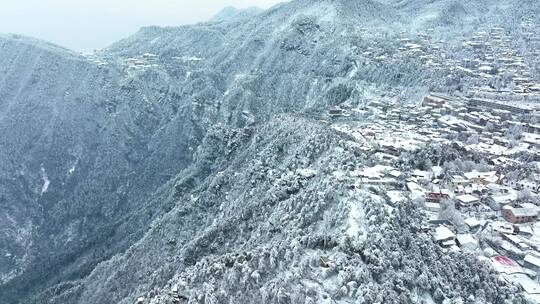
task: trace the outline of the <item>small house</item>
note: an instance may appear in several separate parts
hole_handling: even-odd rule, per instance
[[[460,248],[468,250],[474,250],[478,248],[478,240],[477,240],[470,234],[457,234],[456,239],[457,243]]]
[[[500,222],[496,222],[491,225],[493,231],[497,232],[502,235],[513,234],[515,231],[515,229],[513,225],[506,223]]]
[[[439,212],[441,208],[440,204],[435,202],[426,202],[425,205],[426,210],[433,212]]]
[[[412,177],[419,181],[427,181],[431,179],[431,175],[429,172],[420,170],[414,170],[411,175],[412,175]]]
[[[460,186],[464,186],[469,184],[470,182],[467,178],[457,175],[456,175],[452,177],[452,183],[455,187]]]
[[[530,246],[523,241],[523,239],[513,234],[502,234],[503,238],[510,242],[511,244],[521,250],[526,250],[530,249]]]
[[[445,226],[440,226],[435,229],[435,232],[433,236],[434,241],[436,242],[443,247],[450,247],[454,245],[455,245],[455,240],[456,236],[455,235],[450,229]]]
[[[501,208],[505,205],[511,204],[512,203],[517,199],[517,195],[513,192],[511,193],[502,193],[490,196],[487,201],[489,205],[499,206],[497,207]]]
[[[468,194],[464,194],[456,197],[456,199],[460,206],[465,207],[473,206],[474,205],[479,203],[480,201],[478,197]]]
[[[425,97],[424,98],[422,102],[422,106],[426,107],[435,108],[441,108],[445,105],[446,101],[445,99],[438,97],[430,95],[429,95]]]
[[[538,209],[534,208],[516,208],[509,206],[504,206],[502,209],[502,215],[508,222],[516,224],[521,223],[527,223],[532,222],[537,220],[538,216]]]
[[[498,183],[500,180],[500,178],[496,171],[485,172],[471,171],[473,172],[468,172],[463,175],[469,180],[477,183],[487,185],[485,184],[494,183]]]
[[[468,218],[464,220],[465,224],[470,228],[468,229],[475,229],[481,225],[480,221],[478,219],[474,218]]]
[[[540,259],[538,256],[530,254],[527,254],[524,259],[524,263],[523,265],[524,267],[534,271],[539,271],[540,269]]]
[[[427,192],[425,195],[425,200],[428,202],[441,202],[441,201],[450,199],[450,195],[448,193],[438,192]]]
[[[331,117],[340,117],[347,116],[347,111],[343,109],[340,107],[337,106],[335,107],[330,108],[328,112]]]

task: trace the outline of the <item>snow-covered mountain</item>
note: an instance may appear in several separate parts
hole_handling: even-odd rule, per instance
[[[225,8],[213,17],[212,17],[210,21],[215,22],[231,21],[240,19],[249,18],[257,15],[263,12],[265,10],[257,7],[251,7],[243,9],[238,9],[234,7],[230,6]]]
[[[414,58],[387,63],[371,46],[393,53],[400,33],[415,33],[430,26],[434,36],[451,42],[486,24],[511,28],[524,17],[538,21],[539,1],[375,0],[294,0],[263,11],[223,11],[210,22],[178,27],[148,27],[96,54],[83,55],[40,41],[15,35],[0,35],[0,208],[0,303],[132,303],[141,296],[149,303],[307,303],[411,303],[411,299],[440,298],[442,294],[502,303],[512,297],[511,290],[469,256],[443,257],[428,237],[416,237],[419,210],[405,205],[390,218],[381,200],[364,191],[352,191],[334,174],[362,162],[366,156],[349,136],[328,127],[321,116],[334,106],[360,107],[374,94],[397,96],[402,102],[412,102],[417,95],[430,89],[455,90],[454,78],[423,66]],[[321,257],[331,256],[334,266],[320,269]],[[173,291],[182,295],[179,301],[170,295]]]

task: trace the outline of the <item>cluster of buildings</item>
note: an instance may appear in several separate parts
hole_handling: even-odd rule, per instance
[[[380,102],[372,102],[362,109],[354,109],[364,114],[361,120],[353,120],[344,116],[333,120],[333,129],[349,134],[358,144],[358,148],[370,156],[365,164],[349,172],[353,187],[368,189],[386,200],[389,206],[395,206],[406,200],[417,202],[425,211],[425,224],[422,228],[446,251],[466,251],[487,261],[504,279],[518,284],[529,297],[540,300],[539,270],[540,260],[540,167],[540,103],[498,99],[485,99],[432,93],[424,97],[420,107],[394,104],[391,108]],[[421,167],[411,167],[403,164],[415,158],[429,158],[429,149],[438,147],[444,149],[452,148],[458,159],[444,160]],[[467,163],[457,169],[456,163]]]
[[[158,60],[158,55],[150,53],[144,53],[143,55],[135,57],[126,58],[123,62],[123,67],[129,72],[144,70],[155,67],[159,67]]]
[[[488,78],[498,77],[505,80],[498,88],[488,87],[480,87],[475,89],[482,92],[512,93],[523,97],[527,97],[540,94],[540,82],[532,77],[530,66],[531,63],[525,58],[535,58],[534,54],[521,54],[516,51],[512,45],[513,41],[504,28],[499,28],[495,27],[487,31],[479,31],[471,40],[463,42],[463,46],[471,50],[469,58],[463,59],[460,68],[466,71],[470,71],[474,76]],[[523,36],[528,36],[531,32],[522,33]]]
[[[423,99],[423,106],[436,113],[438,126],[448,138],[454,138],[453,144],[462,150],[465,155],[472,153],[486,162],[482,172],[475,171],[467,172],[450,178],[450,186],[443,189],[449,195],[443,199],[451,205],[454,219],[440,218],[445,211],[438,211],[432,200],[426,199],[426,206],[432,223],[437,225],[433,234],[434,240],[449,250],[466,250],[478,255],[482,259],[486,258],[497,272],[506,280],[517,284],[533,299],[540,300],[540,288],[538,275],[540,256],[540,224],[538,218],[540,211],[539,203],[540,183],[540,124],[540,103],[515,100],[471,98],[453,98],[442,95],[434,94]],[[446,129],[457,131],[457,135],[465,134],[466,138],[460,140],[458,136],[451,137]],[[456,218],[465,219],[460,223]]]
[[[358,55],[365,60],[383,64],[398,66],[404,62],[417,61],[428,71],[432,71],[444,75],[458,75],[476,97],[491,98],[505,94],[505,99],[513,98],[520,101],[524,99],[533,99],[540,102],[540,82],[537,71],[540,60],[540,39],[537,34],[540,30],[540,26],[529,20],[524,20],[518,27],[509,29],[498,27],[486,28],[470,34],[470,36],[457,41],[448,41],[441,39],[430,29],[414,34],[404,32],[396,36],[388,43],[377,43],[364,47],[358,51]]]
[[[423,228],[444,251],[465,251],[485,261],[506,280],[519,285],[530,298],[540,302],[540,126],[540,78],[532,67],[540,65],[540,26],[526,19],[517,29],[531,47],[517,51],[512,30],[496,27],[478,31],[468,38],[464,38],[457,47],[434,37],[432,28],[408,38],[404,33],[394,39],[395,50],[388,50],[387,46],[373,45],[360,50],[365,59],[384,63],[403,62],[405,58],[417,58],[428,70],[459,73],[467,84],[467,94],[452,96],[433,92],[423,98],[420,107],[381,100],[371,100],[360,107],[341,105],[328,109],[328,117],[333,120],[332,127],[351,136],[368,158],[365,163],[356,166],[347,173],[337,171],[336,176],[347,176],[352,188],[367,189],[385,200],[391,208],[407,200],[415,201],[425,212],[425,222]],[[138,71],[158,66],[159,57],[153,53],[125,59],[123,64],[128,71]],[[434,163],[430,158],[431,150],[452,148],[453,158],[443,158]],[[196,57],[172,57],[184,65],[195,65],[204,59]],[[317,173],[303,170],[296,173],[304,178],[312,178]],[[95,58],[97,64],[107,64]]]
[[[91,53],[81,53],[87,60],[93,64],[97,65],[99,67],[105,67],[109,65],[109,63],[105,59],[100,56],[95,52]]]

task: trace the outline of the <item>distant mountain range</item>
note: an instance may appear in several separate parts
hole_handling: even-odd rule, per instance
[[[264,10],[226,8],[209,22],[179,27],[148,27],[92,55],[82,55],[36,39],[14,35],[0,35],[0,220],[0,303],[133,303],[142,296],[145,303],[262,303],[301,303],[351,303],[361,297],[365,303],[403,303],[396,290],[386,285],[399,286],[404,297],[423,296],[411,267],[367,263],[395,251],[422,267],[441,271],[430,275],[433,285],[467,285],[470,278],[447,277],[442,271],[461,271],[486,281],[473,289],[459,289],[464,299],[482,290],[488,302],[503,303],[490,288],[500,283],[490,274],[478,270],[478,262],[468,257],[441,266],[440,253],[425,239],[416,244],[413,234],[416,212],[411,210],[410,226],[397,220],[387,223],[373,214],[383,210],[366,195],[345,199],[347,190],[330,168],[341,168],[364,161],[348,137],[328,127],[321,117],[333,106],[361,107],[372,96],[394,96],[408,103],[424,91],[454,89],[443,73],[422,68],[415,58],[400,64],[373,60],[371,47],[393,49],[402,33],[418,33],[432,27],[433,36],[457,47],[462,36],[487,26],[503,26],[512,32],[519,20],[539,20],[540,2],[529,0],[460,1],[454,0],[295,0]],[[361,202],[366,242],[346,238],[350,199]],[[350,296],[333,294],[359,288],[355,282],[345,290],[332,284],[357,281],[364,277],[364,286],[396,296],[382,299],[355,292]],[[314,275],[310,269],[319,267],[321,256],[336,255],[342,268]],[[376,239],[393,241],[382,254]],[[312,167],[314,176],[299,170]]]

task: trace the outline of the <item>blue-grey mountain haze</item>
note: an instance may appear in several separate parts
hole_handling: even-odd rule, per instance
[[[0,4],[0,33],[15,33],[35,37],[55,43],[77,51],[87,52],[96,49],[101,49],[137,31],[140,27],[149,25],[172,26],[195,23],[208,20],[226,6],[233,6],[239,8],[245,8],[253,6],[267,8],[283,1],[277,0],[199,0],[195,1],[177,0],[79,0],[3,0]]]

